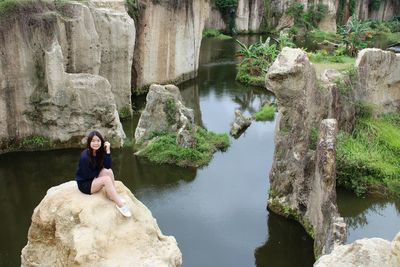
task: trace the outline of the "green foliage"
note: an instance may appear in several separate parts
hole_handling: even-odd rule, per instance
[[[129,107],[123,107],[119,112],[119,117],[121,121],[131,117],[131,108]]]
[[[131,18],[135,19],[135,21],[137,21],[139,14],[139,8],[138,1],[136,0],[126,0],[126,5],[128,9],[127,12]]]
[[[356,0],[349,0],[349,13],[352,17],[355,13],[356,7]]]
[[[400,194],[398,190],[400,183],[400,129],[399,125],[400,119],[400,114],[387,114],[377,118],[370,117],[370,107],[367,107],[358,112],[359,119],[358,119],[353,133],[349,134],[341,132],[338,137],[337,152],[337,176],[339,185],[353,190],[360,195],[368,192],[368,188],[380,186],[388,188],[390,194]]]
[[[24,148],[42,148],[50,144],[50,140],[48,138],[41,136],[29,136],[31,137],[27,137],[22,140],[21,145]]]
[[[334,53],[330,53],[326,50],[318,50],[315,52],[310,52],[308,53],[309,59],[313,62],[326,62],[339,63],[343,63],[347,60],[345,55],[346,49],[344,45],[339,45],[339,47],[332,52]]]
[[[311,127],[309,138],[309,148],[313,150],[316,150],[317,146],[318,134],[318,129],[314,127],[312,129]]]
[[[238,40],[235,41],[240,45],[240,49],[237,53],[242,59],[238,67],[238,72],[236,78],[236,80],[242,83],[252,85],[264,87],[264,81],[267,70],[270,66],[275,60],[281,49],[285,46],[294,47],[294,45],[288,33],[281,32],[277,38],[276,38],[274,43],[271,42],[271,38],[269,37],[263,42],[261,38],[258,43],[252,44],[248,46]]]
[[[237,0],[215,0],[215,3],[216,7],[220,9],[220,10],[224,10],[232,8],[236,8],[237,6]]]
[[[232,39],[232,37],[227,35],[222,34],[219,30],[212,28],[204,30],[202,36],[205,38],[217,38],[223,40]]]
[[[324,4],[312,4],[308,6],[306,11],[303,3],[293,2],[286,11],[286,15],[287,14],[294,19],[294,24],[299,27],[303,27],[307,29],[312,29],[317,27],[319,22],[327,15],[328,11],[328,7]]]
[[[359,50],[367,47],[367,37],[371,37],[368,31],[370,30],[370,22],[364,22],[358,19],[357,16],[353,16],[349,21],[344,27],[338,27],[338,32],[341,36],[345,44],[348,55],[352,56],[356,56]]]
[[[357,69],[353,66],[352,66],[347,69],[343,71],[344,77],[339,78],[334,81],[342,96],[350,96],[351,92],[353,92],[355,87],[356,77],[357,73]]]
[[[275,115],[276,109],[274,106],[268,105],[264,105],[259,111],[253,114],[253,118],[254,117],[256,121],[271,121],[273,120]]]
[[[228,27],[229,32],[233,32],[235,27],[235,21],[237,4],[237,0],[215,0],[215,4],[216,6],[219,10],[225,23]]]
[[[192,166],[197,167],[208,164],[214,152],[218,150],[224,150],[228,147],[230,142],[228,134],[217,134],[198,127],[194,135],[196,143],[195,148],[185,148],[176,144],[176,133],[158,133],[154,135],[148,146],[143,149],[140,154],[148,158],[152,161],[159,163],[163,163],[176,164],[180,166]]]
[[[369,10],[378,10],[381,4],[381,0],[370,0],[369,5]]]

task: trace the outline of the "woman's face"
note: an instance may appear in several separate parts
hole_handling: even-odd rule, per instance
[[[99,137],[95,135],[95,137],[94,135],[90,143],[91,150],[92,148],[95,152],[96,151],[100,148],[102,144],[101,145],[101,141]]]

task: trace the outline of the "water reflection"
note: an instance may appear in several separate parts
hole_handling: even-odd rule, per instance
[[[299,223],[292,220],[289,220],[269,212],[268,221],[268,235],[266,243],[255,250],[255,259],[257,267],[280,267],[278,266],[287,267],[301,267],[312,266],[314,262],[313,251],[313,240],[308,235]]]

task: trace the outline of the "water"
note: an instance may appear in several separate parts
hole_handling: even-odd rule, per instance
[[[167,165],[155,165],[144,159],[136,157],[131,149],[113,149],[113,170],[116,175],[152,212],[164,234],[175,236],[182,253],[185,267],[214,266],[218,267],[275,266],[312,266],[314,260],[313,256],[312,241],[298,223],[270,213],[266,209],[267,195],[269,187],[268,176],[272,163],[274,147],[273,143],[275,122],[254,122],[239,139],[231,139],[231,145],[227,151],[216,153],[209,165],[202,168],[183,168]],[[0,227],[0,266],[20,266],[20,250],[25,246],[32,212],[44,196],[48,188],[73,179],[80,150],[68,149],[46,152],[23,152],[0,155],[0,198]],[[247,88],[235,82],[235,51],[238,47],[233,40],[220,41],[207,39],[203,41],[198,78],[180,86],[185,103],[195,110],[197,123],[217,132],[228,132],[234,117],[234,109],[238,108],[248,115],[258,110],[261,104],[274,98],[263,89]],[[399,229],[399,202],[384,201],[370,197],[362,199],[339,189],[338,202],[341,213],[351,222],[349,241],[363,237],[381,237],[391,240]],[[132,120],[124,122],[124,128],[131,137],[138,120],[137,113]],[[134,100],[135,109],[141,109],[144,104],[142,97]]]

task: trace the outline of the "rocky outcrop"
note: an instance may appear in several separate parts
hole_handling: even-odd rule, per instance
[[[400,55],[395,53],[378,49],[365,49],[359,52],[356,62],[356,66],[358,73],[358,82],[355,89],[355,95],[357,100],[376,106],[378,112],[398,112],[400,109]]]
[[[243,115],[240,111],[241,110],[236,109],[235,112],[235,119],[231,127],[230,133],[233,137],[237,139],[251,124],[252,120],[251,118],[248,118],[244,116]]]
[[[338,246],[335,248],[331,254],[323,256],[314,264],[314,267],[359,267],[357,266],[370,267],[380,266],[395,267],[400,266],[400,234],[399,232],[392,242],[379,238],[364,239],[358,240],[350,244]]]
[[[318,89],[315,71],[308,59],[306,53],[299,49],[284,48],[268,71],[266,81],[266,87],[274,93],[277,99],[279,113],[276,131],[274,162],[270,174],[270,193],[268,203],[268,208],[273,211],[284,216],[293,218],[299,221],[314,239],[314,250],[316,255],[329,253],[335,245],[343,243],[346,237],[346,226],[342,218],[338,215],[335,186],[336,186],[335,150],[337,126],[335,120],[323,120],[329,113],[331,101]],[[319,134],[316,151],[311,149],[310,138],[312,128],[319,128]]]
[[[210,5],[208,0],[166,1],[140,0],[139,17],[137,28],[137,39],[134,52],[134,68],[132,76],[132,86],[135,88],[142,88],[154,83],[180,82],[195,77],[197,74],[200,48],[204,24],[209,15]]]
[[[118,116],[119,108],[130,107],[130,76],[122,77],[115,73],[130,73],[134,38],[134,29],[133,20],[126,14],[122,1],[114,1],[112,6],[117,9],[106,8],[107,1],[103,1],[103,7],[97,7],[98,3],[88,2],[86,6],[77,2],[58,4],[41,2],[32,4],[28,2],[13,15],[3,17],[0,23],[0,95],[0,129],[1,151],[8,151],[10,145],[32,136],[41,136],[50,139],[55,146],[78,146],[88,130],[95,128],[101,131],[116,145],[121,145],[124,134]],[[118,38],[118,45],[114,44],[114,38]]]
[[[263,18],[264,12],[264,0],[239,0],[237,8],[236,13],[235,23],[236,31],[240,33],[254,32],[258,32],[260,30],[260,26]]]
[[[153,84],[150,88],[146,98],[146,106],[142,113],[135,131],[135,139],[137,144],[147,139],[155,132],[177,132],[177,143],[184,147],[191,147],[195,144],[191,132],[195,130],[194,116],[193,110],[188,108],[183,105],[181,96],[178,87],[171,85],[164,86]]]
[[[163,235],[151,213],[121,182],[116,182],[117,190],[126,201],[133,214],[132,218],[125,218],[117,210],[114,203],[108,199],[102,191],[92,195],[82,194],[78,189],[75,181],[71,181],[55,187],[50,188],[42,201],[35,209],[32,216],[32,223],[29,229],[27,245],[23,248],[21,256],[21,266],[27,267],[34,266],[152,266],[179,267],[182,263],[182,256],[174,237]]]

